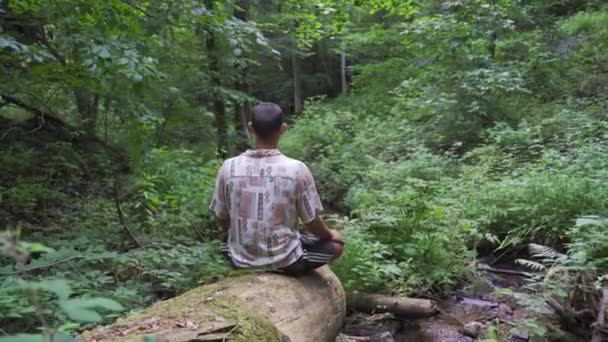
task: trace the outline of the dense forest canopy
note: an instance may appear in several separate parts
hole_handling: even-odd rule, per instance
[[[0,224],[5,232],[0,241],[0,334],[55,334],[57,341],[94,324],[111,321],[129,309],[139,308],[233,273],[216,248],[217,229],[207,208],[220,161],[254,146],[246,124],[257,101],[274,101],[282,106],[292,127],[280,145],[283,152],[310,165],[325,205],[349,243],[343,257],[332,266],[347,289],[436,296],[477,280],[475,259],[491,256],[502,262],[517,262],[535,272],[529,290],[574,312],[592,312],[561,321],[565,329],[584,341],[590,338],[607,269],[608,238],[605,232],[608,201],[608,8],[603,0],[320,0],[316,1],[210,0],[0,0]],[[542,338],[551,331],[539,317],[530,333]]]

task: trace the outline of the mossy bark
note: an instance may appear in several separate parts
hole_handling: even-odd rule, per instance
[[[346,310],[346,303],[343,289],[338,279],[326,266],[306,276],[295,278],[269,273],[250,274],[236,278],[230,278],[218,283],[197,288],[173,299],[157,303],[141,312],[134,313],[110,326],[100,327],[82,334],[86,341],[140,341],[147,336],[153,336],[162,341],[221,341],[316,342],[333,341],[341,328]]]

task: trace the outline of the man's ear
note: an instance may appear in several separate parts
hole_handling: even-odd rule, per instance
[[[289,127],[290,126],[286,123],[282,123],[281,128],[281,129],[280,133],[282,134],[286,132]]]

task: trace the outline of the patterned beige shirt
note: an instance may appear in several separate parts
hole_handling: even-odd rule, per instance
[[[214,194],[210,208],[220,218],[230,217],[230,228],[228,232],[228,243],[231,259],[237,267],[264,267],[277,268],[286,267],[303,255],[298,227],[298,217],[305,223],[311,223],[323,208],[312,175],[305,164],[297,160],[286,157],[274,148],[266,150],[250,150],[236,157],[226,160],[218,172]]]

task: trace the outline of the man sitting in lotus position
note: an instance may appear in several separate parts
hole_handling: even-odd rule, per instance
[[[283,112],[277,104],[265,102],[260,104],[255,108],[253,117],[248,127],[256,136],[256,148],[224,162],[217,175],[215,190],[210,207],[217,217],[224,236],[221,250],[231,261],[234,266],[242,268],[263,267],[281,271],[290,275],[300,275],[326,264],[341,255],[343,249],[344,241],[339,232],[328,228],[319,215],[323,208],[312,176],[308,168],[303,162],[285,156],[277,149],[278,141],[288,126],[283,121]],[[298,229],[298,218],[302,220],[309,234],[301,235]]]

